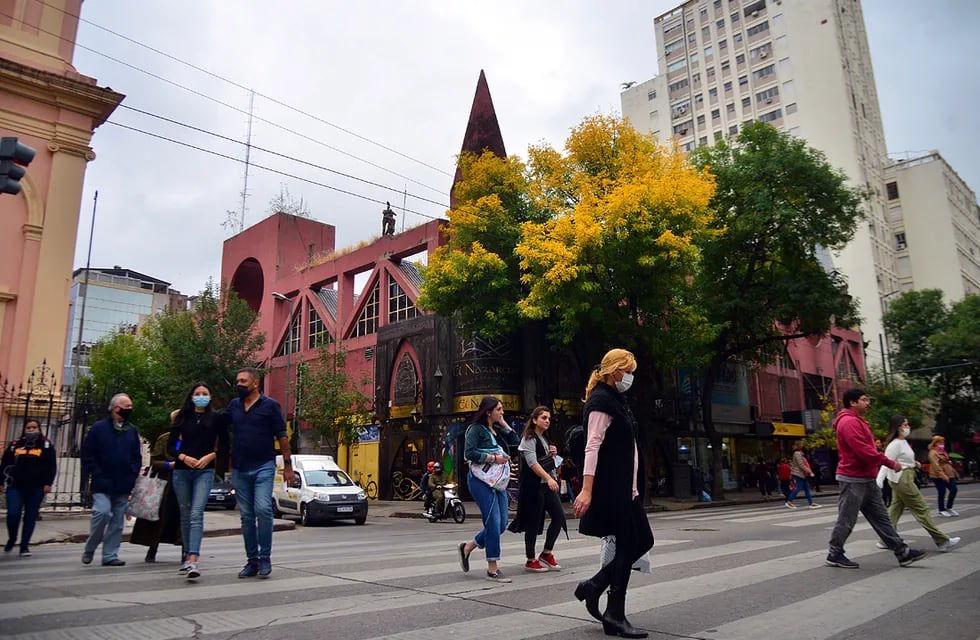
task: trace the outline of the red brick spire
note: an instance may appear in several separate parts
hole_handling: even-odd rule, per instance
[[[481,69],[462,145],[461,152],[482,154],[485,150],[489,150],[499,157],[507,157],[502,136],[498,123],[484,71]],[[450,208],[455,208],[456,203],[454,195],[455,185],[461,178],[461,170],[457,165],[453,186],[450,193]]]

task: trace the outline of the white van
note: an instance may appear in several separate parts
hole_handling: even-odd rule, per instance
[[[336,464],[332,456],[320,455],[292,454],[291,459],[295,478],[292,486],[287,486],[283,473],[283,459],[281,455],[276,457],[276,472],[273,495],[274,516],[299,515],[302,525],[307,525],[320,521],[343,519],[353,519],[356,524],[363,525],[366,521],[368,506],[365,492]]]

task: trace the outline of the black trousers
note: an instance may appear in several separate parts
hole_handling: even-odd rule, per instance
[[[558,493],[551,491],[545,483],[541,483],[541,498],[543,511],[541,515],[542,521],[546,512],[550,518],[550,523],[546,533],[544,549],[553,550],[558,537],[565,523],[565,515]],[[535,552],[536,542],[539,526],[528,526],[525,531],[525,540],[526,558],[532,559],[536,557]]]
[[[654,536],[640,497],[634,499],[627,513],[622,514],[620,521],[615,524],[616,550],[613,560],[593,576],[592,581],[604,591],[607,585],[612,593],[626,593],[632,570],[632,565],[641,557],[651,549],[654,543]]]

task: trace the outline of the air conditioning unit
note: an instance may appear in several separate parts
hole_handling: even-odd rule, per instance
[[[679,109],[679,113],[683,114],[686,113],[687,109],[686,107],[682,107]]]
[[[756,17],[758,17],[759,12],[758,10],[754,10],[751,14],[753,18]]]
[[[766,98],[766,104],[771,104],[772,102],[772,98],[768,98],[767,100]]]
[[[766,51],[761,51],[760,54],[760,58],[766,58],[768,54],[767,53]]]

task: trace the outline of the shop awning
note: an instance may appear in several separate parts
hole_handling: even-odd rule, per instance
[[[806,430],[805,425],[796,423],[772,422],[773,428],[773,436],[792,437],[806,437]]]

